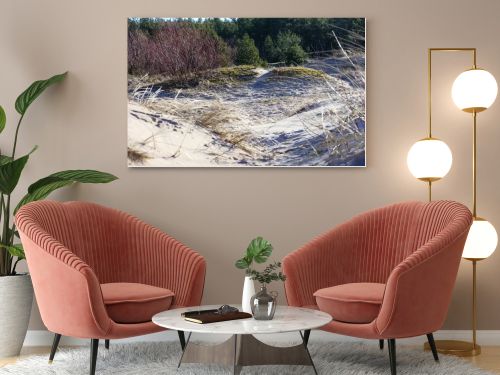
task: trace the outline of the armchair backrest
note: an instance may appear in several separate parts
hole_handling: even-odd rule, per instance
[[[46,200],[30,206],[29,214],[32,221],[37,224],[39,228],[55,239],[88,265],[94,272],[101,283],[114,282],[124,280],[125,275],[121,275],[122,272],[130,274],[126,263],[131,259],[126,255],[131,249],[131,244],[128,240],[125,231],[126,221],[137,220],[126,213],[114,209],[87,202],[59,202]]]
[[[419,202],[404,202],[376,209],[357,215],[347,223],[352,228],[347,250],[350,254],[346,254],[344,265],[349,271],[343,273],[346,277],[338,283],[358,282],[370,282],[385,283],[391,271],[413,251],[413,247],[409,244],[412,233],[419,224],[419,218],[423,204]]]
[[[455,220],[457,220],[457,203],[448,201],[418,202],[413,201],[399,203],[376,209],[363,213],[351,219],[354,233],[350,244],[352,253],[349,262],[353,279],[345,282],[370,282],[385,283],[393,269],[415,251],[442,231]]]
[[[283,265],[287,278],[285,288],[289,304],[296,306],[315,305],[313,294],[317,289],[348,283],[365,282],[386,283],[394,269],[418,250],[445,232],[449,241],[458,239],[464,230],[468,230],[471,222],[471,212],[460,203],[450,201],[418,202],[413,201],[399,203],[365,212],[354,217],[348,221],[319,236],[296,251],[283,258]],[[456,274],[458,263],[454,261],[452,273]],[[453,255],[459,263],[460,256]],[[432,247],[436,251],[442,248]]]

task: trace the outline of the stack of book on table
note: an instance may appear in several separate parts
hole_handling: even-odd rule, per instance
[[[193,311],[182,313],[182,315],[186,321],[189,321],[194,323],[203,324],[225,321],[252,318],[252,314],[238,311],[239,310],[234,311],[222,312],[221,309],[212,309],[210,310],[201,310]]]

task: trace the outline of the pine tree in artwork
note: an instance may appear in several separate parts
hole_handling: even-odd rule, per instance
[[[237,43],[237,49],[235,61],[235,65],[259,65],[261,62],[259,51],[255,44],[254,40],[247,35],[249,34],[245,34]]]

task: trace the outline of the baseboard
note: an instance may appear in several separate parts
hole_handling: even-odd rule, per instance
[[[178,341],[177,334],[173,331],[166,331],[164,332],[113,341],[120,343],[166,341]],[[53,334],[45,330],[29,330],[24,342],[24,346],[50,346],[53,339]],[[355,342],[368,342],[373,343],[373,340],[364,340],[330,333],[322,331],[313,331],[311,334],[311,340],[326,341]],[[467,330],[441,330],[434,334],[435,340],[460,340],[471,341],[471,331]],[[479,330],[477,334],[478,343],[482,345],[500,345],[500,330]],[[300,337],[295,333],[284,333],[272,335],[258,335],[262,341],[287,342],[297,341]],[[72,346],[87,345],[89,340],[66,337],[61,338],[61,345]],[[195,338],[205,341],[217,341],[222,340],[228,335],[210,335],[204,336],[200,334]],[[401,340],[403,344],[423,344],[426,340],[425,336]]]

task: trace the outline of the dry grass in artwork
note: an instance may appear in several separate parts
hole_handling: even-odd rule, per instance
[[[144,163],[149,157],[144,153],[140,151],[136,150],[133,149],[129,147],[127,151],[127,155],[130,162],[137,164],[144,164]]]

